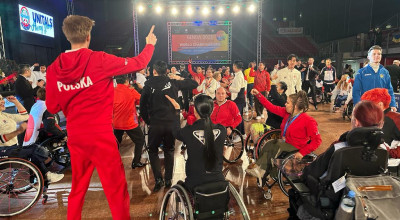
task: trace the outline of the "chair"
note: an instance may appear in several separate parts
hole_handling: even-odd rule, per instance
[[[192,193],[184,187],[184,183],[181,181],[166,192],[161,207],[159,219],[186,219],[190,220],[197,219],[228,219],[230,218],[237,219],[237,216],[242,216],[238,219],[243,219],[247,220],[250,219],[249,215],[242,199],[234,187],[227,181],[223,181],[207,183],[195,187]]]
[[[332,183],[344,176],[345,177],[349,175],[356,176],[370,176],[385,173],[387,169],[388,153],[386,150],[378,148],[382,141],[383,132],[379,128],[373,127],[363,127],[354,129],[347,134],[347,146],[334,151],[329,162],[328,168],[323,176],[317,179],[310,175],[303,175],[301,179],[292,179],[288,178],[292,189],[289,190],[289,199],[291,216],[297,211],[301,204],[308,213],[315,217],[323,219],[332,219],[337,208],[338,208],[343,189],[335,191]]]

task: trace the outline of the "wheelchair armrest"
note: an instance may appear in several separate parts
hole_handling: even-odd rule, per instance
[[[305,195],[309,195],[310,194],[310,190],[304,183],[298,182],[300,183],[294,183],[293,185],[294,189],[302,195],[305,196]]]

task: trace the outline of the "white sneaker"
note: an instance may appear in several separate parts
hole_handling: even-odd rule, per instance
[[[50,183],[54,183],[60,181],[62,178],[63,180],[64,174],[61,174],[53,173],[49,171],[49,172],[46,173],[46,177],[49,182]]]
[[[265,118],[264,114],[261,114],[261,118],[264,119]]]
[[[256,120],[260,120],[261,118],[262,117],[258,116],[257,115]]]

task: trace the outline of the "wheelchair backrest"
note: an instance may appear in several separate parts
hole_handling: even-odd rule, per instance
[[[327,174],[323,179],[327,182],[334,182],[346,173],[357,176],[367,176],[376,175],[382,173],[387,169],[388,153],[386,150],[378,148],[382,141],[383,132],[379,128],[373,127],[364,127],[360,128],[356,128],[349,132],[346,138],[348,146],[335,151],[332,156],[329,163]]]
[[[194,214],[196,219],[221,219],[228,210],[229,196],[229,182],[225,181],[219,181],[217,182],[213,182],[200,185],[195,187],[193,191],[194,201]]]

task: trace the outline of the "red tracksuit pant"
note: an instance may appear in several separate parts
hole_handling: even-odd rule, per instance
[[[127,190],[127,184],[124,169],[118,149],[115,137],[111,128],[110,132],[86,134],[84,135],[73,135],[69,133],[68,142],[68,147],[70,151],[72,172],[72,187],[68,199],[68,220],[77,220],[81,219],[81,213],[86,193],[88,189],[90,181],[94,168],[96,168],[111,210],[113,219],[120,220],[130,219],[129,204],[129,194]]]

